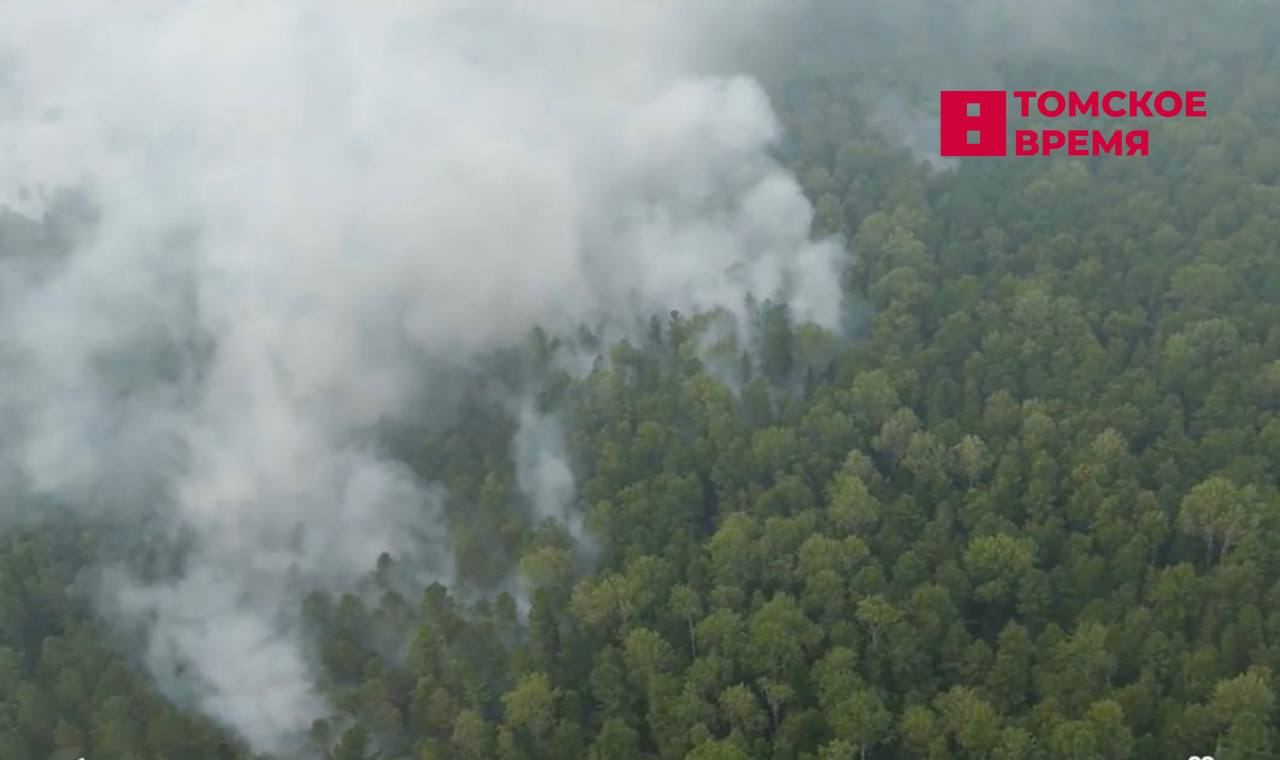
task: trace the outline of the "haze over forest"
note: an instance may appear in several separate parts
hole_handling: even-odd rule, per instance
[[[707,760],[1269,758],[1280,752],[1280,249],[1280,8],[1273,2],[814,0],[379,2],[47,1],[0,10],[0,759],[321,758],[328,760]],[[1148,157],[953,159],[937,155],[939,89],[1204,89],[1209,118],[1153,120]]]

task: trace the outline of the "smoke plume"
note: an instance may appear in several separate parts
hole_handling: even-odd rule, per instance
[[[784,298],[797,318],[839,325],[838,246],[807,239],[812,212],[793,179],[768,156],[779,130],[764,92],[752,79],[724,73],[723,42],[774,12],[765,2],[454,1],[286,2],[48,0],[0,10],[0,204],[15,210],[0,219],[0,416],[5,422],[0,471],[23,504],[57,502],[106,522],[145,519],[148,532],[192,542],[179,574],[159,581],[121,570],[103,575],[96,600],[103,611],[148,628],[146,661],[163,689],[236,729],[260,750],[282,751],[321,710],[293,611],[302,587],[342,589],[386,552],[417,557],[424,579],[453,575],[438,492],[384,453],[374,432],[433,381],[429,367],[519,339],[537,324],[560,330],[585,320],[635,320],[670,309],[741,308],[745,294]],[[515,455],[538,512],[563,519],[573,485],[544,422],[529,415]],[[88,198],[83,224],[69,226],[55,207],[67,187]]]

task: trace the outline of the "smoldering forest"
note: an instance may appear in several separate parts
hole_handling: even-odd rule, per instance
[[[810,209],[796,182],[767,152],[780,131],[765,94],[751,78],[712,71],[714,30],[727,19],[729,3],[688,13],[678,5],[399,3],[352,11],[333,3],[84,5],[56,3],[5,15],[3,117],[6,216],[2,290],[6,490],[19,495],[19,521],[48,506],[121,528],[178,566],[161,574],[123,558],[93,572],[86,591],[104,616],[147,641],[142,658],[163,689],[239,731],[257,747],[276,750],[327,710],[313,684],[294,594],[302,588],[348,591],[384,551],[413,569],[405,582],[456,581],[440,487],[393,455],[378,427],[386,420],[448,423],[450,384],[481,353],[520,345],[535,326],[566,333],[584,324],[604,335],[626,336],[650,314],[725,308],[744,346],[751,340],[745,296],[779,299],[803,320],[837,328],[841,320],[838,242],[809,240]],[[531,515],[581,525],[553,425],[531,411],[517,418],[514,455]]]
[[[870,336],[905,328],[891,302],[916,286],[906,275],[871,286],[859,263],[924,248],[935,223],[910,210],[870,221],[855,192],[871,144],[894,156],[897,188],[966,181],[965,167],[936,155],[936,91],[1094,82],[1124,70],[1135,84],[1196,79],[1182,46],[1220,44],[1171,10],[1156,24],[1146,4],[979,2],[650,2],[399,0],[375,3],[53,2],[0,9],[0,532],[92,536],[67,570],[65,590],[113,653],[169,704],[202,717],[244,751],[290,757],[326,753],[368,716],[336,685],[319,625],[347,605],[421,607],[443,630],[442,588],[459,608],[510,609],[509,645],[521,646],[556,609],[604,604],[607,582],[588,580],[604,568],[647,566],[641,553],[609,537],[626,509],[670,510],[659,491],[607,491],[599,484],[631,468],[692,468],[706,476],[670,480],[670,502],[702,504],[689,529],[720,537],[732,511],[705,446],[642,420],[653,411],[627,398],[628,381],[643,386],[669,370],[702,378],[677,392],[713,441],[731,426],[709,410],[741,405],[743,422],[767,429],[840,372],[838,359]],[[419,667],[426,633],[384,621],[358,635],[377,671]],[[921,420],[873,410],[899,397],[860,375],[854,391],[895,463]],[[848,123],[860,142],[823,170],[809,99],[840,90],[825,118]],[[877,484],[872,463],[841,456],[842,499]],[[367,741],[399,756],[410,750],[393,717]],[[592,432],[625,426],[629,449],[592,451]],[[450,726],[430,730],[465,745],[451,707]],[[512,689],[542,689],[532,667]],[[760,686],[777,725],[783,700]]]

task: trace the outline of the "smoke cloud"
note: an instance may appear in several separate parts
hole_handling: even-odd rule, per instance
[[[779,129],[763,90],[750,78],[724,74],[723,42],[777,12],[766,2],[457,1],[283,2],[49,0],[0,10],[0,204],[45,223],[43,230],[10,212],[0,220],[0,416],[9,432],[0,443],[0,472],[27,504],[55,501],[105,521],[145,520],[149,533],[191,541],[180,574],[157,582],[122,570],[104,575],[96,598],[104,611],[149,629],[146,662],[163,688],[242,733],[257,749],[282,752],[322,709],[296,626],[297,588],[341,589],[370,568],[381,551],[416,557],[424,579],[453,577],[439,492],[385,454],[374,431],[432,383],[430,367],[517,340],[537,324],[564,330],[582,321],[635,322],[650,313],[715,307],[741,312],[745,294],[786,299],[796,317],[838,327],[840,248],[807,239],[812,212],[794,180],[768,156]],[[529,414],[516,445],[520,479],[540,514],[567,521],[573,483],[547,422]],[[55,204],[61,188],[79,188],[89,200],[87,222],[68,234]]]
[[[581,513],[574,511],[575,485],[565,446],[564,431],[556,419],[541,414],[531,405],[526,405],[519,412],[519,425],[513,443],[517,483],[530,502],[535,521],[553,520],[564,525],[573,539],[590,551],[590,537],[586,534]]]

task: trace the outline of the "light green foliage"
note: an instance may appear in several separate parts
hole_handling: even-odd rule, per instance
[[[1280,659],[1280,156],[1279,16],[1268,4],[1132,1],[1095,9],[1132,42],[1084,60],[999,49],[1000,64],[931,44],[928,20],[912,18],[909,44],[821,43],[822,28],[794,60],[763,78],[784,132],[776,153],[812,200],[814,233],[843,236],[847,332],[806,324],[771,293],[752,293],[740,325],[726,313],[659,313],[628,340],[532,329],[527,346],[487,358],[468,374],[455,419],[392,434],[387,451],[444,490],[458,583],[421,587],[415,557],[383,555],[347,594],[298,589],[297,608],[330,715],[317,716],[299,757],[490,760],[1112,760],[1213,755],[1225,760],[1280,757],[1276,680]],[[182,563],[158,547],[125,550],[109,532],[53,525],[9,530],[0,541],[0,758],[252,758],[244,742],[165,699],[114,643],[132,634],[109,628],[85,601],[85,568],[129,561],[157,579]],[[905,121],[929,121],[939,78],[1076,84],[1130,82],[1135,60],[1150,81],[1208,88],[1210,119],[1151,121],[1151,156],[971,161],[940,171],[903,146],[907,125],[885,118],[903,98]],[[510,453],[516,421],[493,391],[517,385],[536,395],[540,410],[561,420],[586,536],[532,519]],[[0,212],[0,253],[49,231]],[[976,3],[981,26],[1002,24],[991,4]],[[826,12],[865,11],[869,3],[831,1]]]

